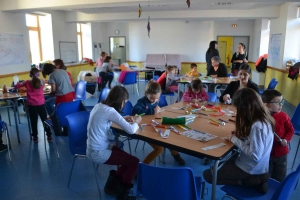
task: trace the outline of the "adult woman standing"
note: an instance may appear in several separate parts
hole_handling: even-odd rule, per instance
[[[244,63],[248,63],[248,56],[246,51],[246,47],[245,44],[241,43],[239,43],[237,49],[238,47],[237,52],[234,53],[232,58],[231,61],[232,65],[231,70],[231,72],[233,76],[237,76],[240,66]]]
[[[250,78],[251,70],[250,66],[247,64],[242,64],[239,69],[239,70],[238,74],[239,80],[230,82],[230,83],[222,94],[219,99],[220,102],[225,102],[230,103],[230,100],[237,90],[239,90],[243,88],[250,88],[254,90],[258,93],[259,93],[258,86],[253,82],[248,78]]]
[[[105,52],[101,52],[100,56],[101,57],[97,59],[96,64],[96,73],[99,78],[100,76],[99,75],[100,69],[102,66],[105,59],[107,55],[107,53]]]
[[[229,76],[228,75],[227,69],[225,65],[226,64],[220,63],[220,58],[217,56],[215,56],[211,58],[211,62],[212,66],[208,72],[207,76],[225,77]]]
[[[218,42],[216,41],[211,41],[209,45],[209,47],[206,53],[206,57],[207,69],[206,67],[207,71],[207,75],[212,67],[211,58],[215,56],[218,56],[219,58],[219,52],[217,48],[218,44]]]

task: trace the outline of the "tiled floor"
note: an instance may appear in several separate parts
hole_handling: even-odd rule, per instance
[[[29,138],[27,122],[24,114],[20,106],[21,118],[21,124],[19,124],[21,143],[18,143],[17,140],[14,122],[9,128],[12,147],[12,162],[9,162],[7,151],[0,153],[0,200],[38,200],[42,199],[44,200],[51,199],[62,200],[70,199],[74,200],[87,199],[99,199],[92,165],[88,160],[77,160],[75,164],[72,180],[69,189],[67,185],[68,178],[73,158],[68,149],[68,137],[56,137],[56,139],[61,158],[57,158],[53,144],[48,145],[45,152],[41,123],[39,123],[39,144],[34,144]],[[192,168],[196,176],[202,176],[202,172],[209,167],[203,164],[202,160],[183,154],[182,155],[186,162],[186,166]],[[106,200],[115,198],[108,195],[104,194],[103,189],[109,170],[116,168],[114,167],[101,164],[99,169],[102,198]],[[136,152],[134,152],[136,141],[132,139],[131,143],[133,154],[141,160],[151,151],[151,147],[146,144],[145,150],[141,150],[143,142],[140,142]],[[288,158],[288,166],[291,167],[299,137],[294,137],[291,143],[292,148]],[[170,167],[179,167],[167,150],[166,157],[166,164],[158,163],[159,166]],[[130,93],[130,101],[134,104],[139,97],[135,94],[133,94],[131,86],[126,86]],[[285,104],[283,109],[291,116],[295,107]],[[93,105],[99,100],[95,97],[92,97],[84,102],[87,105]],[[299,184],[292,199],[299,199],[300,191]],[[6,110],[0,110],[3,120],[8,122]],[[211,185],[207,184],[208,192],[204,199],[210,199]],[[217,199],[221,199],[224,193],[218,187],[217,194]],[[140,96],[144,91],[145,83],[141,81],[140,88]],[[128,151],[128,144],[125,142],[125,151]],[[296,164],[300,163],[299,155]]]

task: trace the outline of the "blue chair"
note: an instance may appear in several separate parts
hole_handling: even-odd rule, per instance
[[[173,92],[169,92],[167,93],[162,93],[161,96],[166,96],[164,97],[169,96],[170,98],[170,104],[173,104],[174,103],[174,99],[173,98],[175,97],[175,93]]]
[[[75,96],[74,101],[81,100],[85,100],[86,98],[86,82],[81,80],[82,81],[77,82],[75,86]]]
[[[131,116],[132,115],[132,111],[133,107],[132,103],[128,100],[125,104],[124,109],[123,107],[121,115],[124,116],[129,116],[127,115]]]
[[[185,199],[190,200],[199,200],[203,197],[203,193],[204,183],[200,177],[194,177],[192,169],[186,167],[174,168],[164,168],[147,165],[139,162],[138,174],[137,189],[136,193],[136,197],[138,200],[141,194],[144,198],[148,200],[164,200],[168,199],[177,200],[181,200]]]
[[[268,191],[267,193],[263,195],[257,191],[257,190],[252,187],[238,186],[225,185],[220,189],[226,193],[223,198],[226,197],[232,198],[236,200],[285,200],[290,199],[291,196],[296,187],[297,184],[300,176],[300,170],[296,170],[288,175],[281,183],[275,180],[271,179],[269,179],[268,184]]]
[[[10,141],[9,134],[8,130],[7,125],[4,121],[3,122],[0,114],[0,131],[3,133],[5,133],[6,143],[9,157],[10,163],[11,161],[11,156],[10,149],[11,149],[10,145],[11,145]]]
[[[161,94],[159,101],[159,105],[158,103],[159,107],[163,107],[168,106],[168,104],[166,100],[166,97],[162,95]]]
[[[211,92],[207,92],[207,93],[209,96],[208,102],[213,102],[213,103],[217,102],[217,98],[218,99],[216,94]]]
[[[158,80],[160,76],[156,75],[153,77],[153,80],[157,81]]]
[[[124,86],[128,85],[132,85],[135,84],[136,86],[136,88],[138,96],[139,96],[139,93],[137,83],[137,72],[133,71],[130,71],[126,72],[124,80],[121,84]]]
[[[276,89],[275,88],[278,83],[278,81],[276,81],[276,78],[272,78],[270,81],[268,86],[266,90],[272,89]],[[260,91],[259,89],[259,94],[262,95],[262,94],[265,90],[266,89],[261,89]]]
[[[300,136],[300,103],[299,103],[291,119],[292,125],[293,123],[294,130],[294,134],[298,136]],[[292,170],[294,167],[295,161],[297,157],[298,152],[300,144],[300,140],[299,138],[298,144],[292,166]]]
[[[110,89],[108,88],[103,88],[100,93],[99,96],[98,103],[99,103],[104,100],[105,100],[108,95],[108,94],[110,91]],[[95,106],[85,106],[86,110],[90,112],[93,108]]]
[[[66,115],[66,120],[68,124],[69,136],[69,149],[72,155],[74,155],[74,156],[70,173],[67,186],[69,187],[73,170],[76,158],[86,158],[86,151],[87,131],[87,127],[89,119],[89,112],[85,111],[81,111],[81,112],[74,113],[67,116]],[[93,166],[97,185],[97,187],[100,199],[101,199],[101,193],[97,177],[99,176],[97,170],[96,163],[93,162]]]

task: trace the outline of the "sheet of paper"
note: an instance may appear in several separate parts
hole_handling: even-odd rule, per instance
[[[227,146],[226,145],[225,143],[220,143],[215,145],[214,145],[202,148],[202,150],[206,150],[204,151],[213,149],[218,148],[223,146]]]
[[[218,136],[207,133],[195,130],[189,130],[187,131],[181,133],[181,134],[193,139],[203,142],[206,142],[211,140],[217,138],[217,137]]]

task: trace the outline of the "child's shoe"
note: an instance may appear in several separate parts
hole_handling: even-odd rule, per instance
[[[47,141],[51,143],[53,140],[52,141],[52,136],[47,136]]]
[[[38,137],[37,136],[33,136],[33,142],[36,143],[38,142]]]

